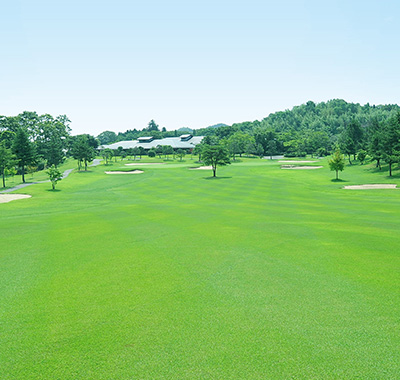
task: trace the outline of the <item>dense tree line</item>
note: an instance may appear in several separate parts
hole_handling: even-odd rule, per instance
[[[393,164],[400,162],[400,107],[396,105],[374,106],[348,103],[343,100],[333,100],[316,104],[310,101],[293,109],[271,114],[261,121],[245,122],[217,128],[209,128],[197,131],[197,135],[206,135],[204,142],[208,144],[222,144],[229,151],[232,158],[245,153],[262,157],[283,154],[287,157],[300,157],[308,155],[325,156],[332,153],[338,149],[346,155],[350,164],[357,158],[362,164],[368,154],[375,162],[379,169],[383,160],[388,166],[389,173],[391,177]]]
[[[26,173],[53,167],[56,168],[63,163],[67,156],[72,156],[78,160],[79,166],[83,165],[87,168],[87,163],[94,157],[98,142],[94,137],[89,135],[71,136],[70,121],[66,115],[62,115],[55,117],[48,114],[39,115],[35,112],[28,112],[26,111],[16,116],[0,116],[0,173],[2,177],[3,187],[5,187],[5,178],[6,174],[20,174],[24,183]]]

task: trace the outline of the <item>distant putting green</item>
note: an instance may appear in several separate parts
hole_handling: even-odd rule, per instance
[[[397,379],[400,373],[400,245],[399,190],[344,191],[343,185],[382,184],[400,184],[399,173],[391,178],[369,165],[347,167],[340,175],[343,181],[334,181],[325,160],[318,160],[319,170],[282,170],[279,161],[246,159],[218,169],[216,178],[212,178],[212,171],[187,169],[196,166],[192,159],[147,167],[142,175],[106,175],[104,171],[127,170],[126,161],[91,168],[88,172],[74,172],[51,192],[48,184],[38,184],[22,189],[31,199],[0,204],[0,379],[343,379]]]

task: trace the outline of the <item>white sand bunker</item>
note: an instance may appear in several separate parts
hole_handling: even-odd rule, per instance
[[[366,184],[362,185],[355,185],[345,186],[342,188],[347,189],[361,190],[365,189],[367,190],[370,189],[396,189],[397,185],[395,184]]]
[[[324,167],[322,166],[305,166],[287,165],[283,165],[282,164],[281,169],[287,169],[302,170],[306,170],[319,169]]]
[[[212,166],[201,166],[199,167],[188,168],[191,170],[212,170]]]
[[[140,174],[144,172],[141,170],[133,170],[131,171],[106,171],[105,174]]]
[[[18,194],[0,194],[0,203],[7,203],[12,201],[22,199],[28,198],[32,197],[30,195]]]
[[[277,162],[282,163],[314,163],[318,161],[314,161],[302,160],[304,161],[298,160],[281,160]]]
[[[160,162],[158,163],[129,163],[124,165],[127,166],[133,166],[148,165],[156,165],[165,164],[164,162]]]

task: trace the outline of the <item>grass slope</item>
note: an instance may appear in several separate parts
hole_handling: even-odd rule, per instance
[[[390,178],[368,166],[347,167],[341,176],[345,182],[332,181],[334,174],[326,168],[310,171],[282,170],[276,161],[244,160],[218,170],[219,179],[211,179],[212,172],[187,170],[194,163],[189,160],[146,168],[139,176],[105,175],[104,170],[123,168],[123,162],[91,168],[89,172],[75,172],[59,183],[57,192],[49,191],[49,184],[34,185],[23,190],[33,198],[0,205],[1,252],[0,257],[0,370],[2,379],[279,379],[397,378],[400,372],[399,303],[399,190],[341,191],[343,184],[399,183],[399,177]]]

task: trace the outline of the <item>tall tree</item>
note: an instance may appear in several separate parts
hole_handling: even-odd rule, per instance
[[[148,131],[159,131],[159,125],[155,123],[156,122],[152,119],[148,124],[148,127],[145,129]]]
[[[0,172],[2,177],[3,187],[7,186],[6,185],[5,178],[5,171],[12,168],[15,164],[15,157],[12,153],[11,149],[9,149],[6,147],[4,142],[0,142]]]
[[[213,171],[213,177],[216,177],[217,166],[224,166],[230,164],[229,155],[225,148],[219,145],[209,146],[211,145],[204,145],[202,151],[202,159],[205,164],[211,166]]]
[[[87,135],[78,135],[75,140],[72,151],[73,158],[78,161],[78,168],[80,171],[83,163],[86,171],[87,171],[87,167],[88,163],[94,159],[96,155],[94,148],[90,146]]]
[[[13,142],[12,150],[15,155],[17,159],[18,165],[21,168],[22,182],[25,183],[25,168],[26,166],[34,163],[36,159],[36,153],[34,144],[29,140],[28,133],[25,129],[21,128],[16,132]]]
[[[376,117],[372,119],[368,129],[368,137],[369,135],[368,144],[368,153],[372,158],[372,159],[376,160],[376,167],[380,167],[378,168],[381,169],[381,160],[383,156],[383,152],[384,150],[383,145],[384,127],[380,121]]]
[[[392,176],[392,164],[400,162],[400,112],[398,112],[388,120],[384,129],[383,142],[383,158],[385,162],[389,165],[389,176]]]

